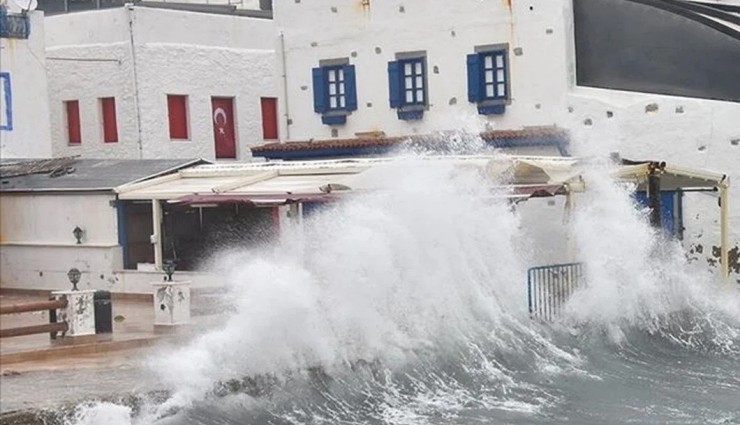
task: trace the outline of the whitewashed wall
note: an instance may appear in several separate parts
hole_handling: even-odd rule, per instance
[[[211,105],[211,96],[234,97],[237,137],[237,160],[251,156],[247,146],[263,143],[260,97],[277,97],[276,57],[274,51],[274,28],[271,21],[265,20],[141,8],[135,11],[135,37],[137,41],[137,73],[139,83],[142,131],[145,136],[143,146],[145,158],[186,158],[201,157],[215,160]],[[169,137],[166,94],[187,94],[189,98],[190,141],[171,141]]]
[[[153,292],[151,283],[161,281],[163,276],[161,272],[123,270],[122,249],[118,244],[117,209],[109,204],[116,198],[113,194],[23,194],[0,194],[0,285],[5,288],[18,288],[36,290],[57,290],[72,288],[66,275],[69,269],[76,266],[82,273],[79,289],[103,289],[118,293],[134,293],[145,294]],[[175,278],[191,281],[193,288],[221,286],[220,277],[208,273],[178,272]],[[72,231],[77,225],[85,230],[81,244],[77,244]]]
[[[108,203],[116,197],[105,194],[70,195],[60,194],[3,194],[0,201],[0,281],[4,287],[32,289],[66,289],[70,287],[66,274],[71,267],[78,267],[84,274],[79,288],[107,289],[116,282],[112,271],[122,269],[122,252],[118,245],[116,209]],[[79,246],[72,231],[77,225],[85,231]]]
[[[569,92],[568,101],[569,112],[563,124],[572,131],[574,153],[586,155],[620,152],[623,157],[631,159],[652,159],[669,161],[674,164],[710,170],[729,175],[731,184],[730,197],[730,248],[740,247],[740,103],[706,100],[578,87]],[[695,256],[704,262],[713,263],[716,257],[712,252],[712,246],[719,246],[719,208],[716,194],[688,194],[684,202],[685,247],[689,248],[701,245],[700,252]],[[740,275],[734,275],[734,279],[740,279]]]
[[[260,97],[277,97],[277,82],[275,74],[274,34],[272,21],[240,17],[149,8],[133,7],[59,15],[47,19],[48,32],[47,41],[49,57],[82,58],[86,61],[48,60],[49,77],[53,82],[50,89],[54,155],[60,156],[80,154],[85,157],[148,158],[215,158],[210,98],[214,96],[234,97],[237,134],[237,159],[249,157],[247,146],[262,142]],[[170,140],[166,94],[188,95],[190,141]],[[119,140],[118,144],[104,144],[102,138],[102,127],[98,97],[116,96]],[[63,101],[79,98],[83,141],[79,147],[67,145],[66,121]]]
[[[50,130],[48,102],[47,81],[44,48],[44,18],[42,12],[32,12],[27,15],[30,19],[30,38],[23,39],[0,38],[0,72],[10,74],[10,92],[6,92],[5,87],[0,87],[0,127],[4,128],[11,124],[13,129],[0,129],[0,158],[38,158],[51,156]],[[8,124],[6,116],[8,109],[12,115],[12,122]]]
[[[618,150],[625,158],[666,160],[677,164],[728,173],[734,183],[731,193],[731,248],[740,245],[740,105],[735,103],[576,87],[572,5],[570,0],[516,2],[493,0],[409,0],[402,2],[337,2],[329,0],[316,0],[309,2],[275,2],[276,25],[284,40],[287,76],[288,117],[281,123],[290,130],[289,140],[353,137],[356,132],[380,130],[391,136],[459,129],[479,130],[486,125],[500,129],[554,124],[572,131],[572,150],[577,154],[606,154]],[[503,116],[478,116],[475,105],[467,101],[466,55],[473,52],[476,45],[509,43],[511,102]],[[320,59],[346,58],[357,67],[358,110],[348,116],[346,125],[330,127],[321,123],[321,116],[313,111],[311,68],[318,66]],[[420,51],[427,52],[429,107],[421,121],[400,121],[388,103],[387,63],[395,58],[395,52]],[[686,248],[702,244],[701,261],[713,262],[712,246],[719,245],[719,211],[716,200],[709,195],[689,195],[685,201]]]
[[[569,1],[512,2],[497,0],[411,0],[402,2],[370,1],[366,7],[360,1],[340,2],[329,0],[314,0],[309,2],[280,1],[274,3],[276,24],[284,38],[287,74],[288,115],[291,121],[289,138],[293,140],[332,138],[332,127],[322,124],[320,115],[313,112],[313,93],[311,71],[323,59],[347,58],[356,66],[358,107],[347,119],[347,125],[336,126],[336,137],[352,137],[356,132],[383,131],[389,135],[403,135],[461,128],[479,131],[487,121],[494,128],[511,128],[554,124],[562,111],[572,63],[567,56],[569,35],[568,31]],[[466,55],[474,52],[475,46],[508,43],[509,49],[512,100],[504,115],[485,118],[478,114],[476,105],[467,101]],[[395,53],[422,50],[427,53],[429,108],[421,121],[401,121],[389,106],[387,63],[395,59]]]

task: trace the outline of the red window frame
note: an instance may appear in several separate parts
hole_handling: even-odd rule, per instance
[[[169,124],[169,131],[170,139],[175,140],[189,140],[188,123],[188,112],[187,108],[188,100],[188,95],[167,95],[168,116]]]
[[[263,140],[278,140],[278,125],[277,98],[267,97],[262,97],[261,100],[262,127],[263,131]]]
[[[82,141],[81,136],[80,114],[79,109],[79,101],[77,100],[64,101],[67,124],[67,135],[68,145],[80,145]]]
[[[105,98],[100,98],[101,108],[102,113],[103,135],[104,143],[116,143],[119,141],[118,136],[115,97],[107,97]]]

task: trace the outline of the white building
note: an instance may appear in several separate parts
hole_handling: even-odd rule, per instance
[[[10,12],[0,4],[0,157],[9,158],[18,157],[35,158],[51,156],[50,130],[49,119],[47,81],[44,48],[44,20],[42,12],[31,12],[24,14]]]
[[[281,139],[290,141],[339,140],[327,146],[352,146],[354,140],[366,149],[373,146],[362,133],[400,137],[451,130],[518,130],[533,126],[554,126],[569,130],[571,150],[577,154],[620,152],[624,158],[656,158],[727,173],[733,182],[731,199],[740,200],[740,30],[738,1],[719,1],[712,5],[656,0],[565,0],[518,2],[490,0],[409,0],[398,2],[372,0],[344,3],[327,0],[275,2],[274,9],[280,44],[280,71],[283,75]],[[682,195],[670,193],[664,205],[673,229],[701,260],[716,266],[715,247],[719,246],[716,202],[681,202]],[[275,158],[296,158],[317,152],[312,144],[304,144],[303,152],[274,144],[255,149],[255,154]],[[733,272],[740,276],[740,208],[732,208],[730,245],[735,248],[730,260]],[[705,194],[685,194],[691,198],[710,196]]]
[[[37,0],[39,10],[43,10],[47,16],[60,13],[64,13],[112,8],[120,7],[128,3],[140,5],[165,5],[169,7],[176,8],[181,7],[192,10],[193,6],[204,6],[204,10],[228,13],[235,11],[248,11],[252,15],[260,15],[252,12],[263,12],[261,15],[270,16],[270,12],[272,8],[272,0],[156,0],[152,1],[144,0]]]
[[[148,282],[161,280],[161,273],[150,273],[129,268],[126,262],[129,258],[136,263],[155,263],[154,250],[149,237],[154,233],[151,217],[151,202],[143,206],[149,209],[148,221],[141,219],[140,206],[123,209],[117,202],[116,187],[174,173],[181,169],[204,162],[199,160],[106,160],[59,158],[33,161],[16,161],[3,159],[0,163],[0,175],[5,183],[0,191],[0,281],[4,288],[21,288],[30,290],[69,289],[66,272],[73,267],[83,271],[80,289],[105,289],[117,292],[147,292]],[[133,233],[125,237],[123,231],[127,227],[134,228]],[[74,230],[79,229],[79,240]]]
[[[55,15],[46,19],[47,68],[50,81],[50,107],[53,156],[79,155],[91,158],[176,158],[243,159],[250,156],[249,146],[277,138],[277,86],[274,46],[274,27],[271,20],[233,14],[198,12],[171,9],[161,5],[154,7],[128,5],[117,8]]]

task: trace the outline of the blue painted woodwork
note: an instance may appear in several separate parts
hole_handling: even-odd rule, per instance
[[[677,224],[682,226],[682,223],[676,223],[675,210],[675,191],[661,191],[661,223],[663,230],[668,236],[676,236]],[[636,202],[643,208],[649,208],[649,200],[646,191],[638,191],[633,195]]]
[[[9,72],[0,72],[0,85],[2,85],[3,97],[0,101],[4,103],[4,107],[5,115],[4,119],[0,119],[0,130],[9,131],[13,131],[13,105],[12,96],[11,77]]]
[[[401,106],[401,80],[400,63],[397,61],[388,62],[389,95],[389,102],[391,108],[396,108]]]

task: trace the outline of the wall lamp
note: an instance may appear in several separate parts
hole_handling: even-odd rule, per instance
[[[176,266],[174,260],[165,260],[163,263],[163,271],[165,272],[166,276],[164,280],[167,281],[171,282],[172,280],[172,276],[175,271]]]
[[[76,226],[73,230],[73,234],[77,241],[76,243],[79,244],[81,244],[81,239],[85,231],[78,226]]]
[[[78,291],[77,284],[79,283],[81,276],[81,271],[76,268],[72,268],[68,271],[67,275],[69,280],[72,284],[73,285],[72,290],[73,291]]]

